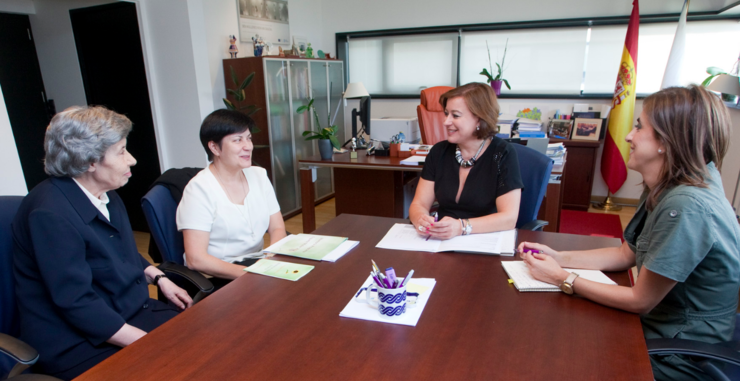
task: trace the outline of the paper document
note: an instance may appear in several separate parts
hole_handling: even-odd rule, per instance
[[[254,264],[244,269],[244,271],[292,281],[296,281],[304,276],[314,268],[314,266],[277,261],[266,259],[262,259]]]
[[[308,234],[297,234],[288,236],[277,242],[263,251],[270,253],[286,255],[315,260],[321,260],[336,249],[343,243],[347,241],[347,237],[338,237]]]
[[[501,261],[502,265],[505,271],[514,284],[517,289],[522,292],[562,292],[559,286],[539,281],[532,277],[526,264],[522,261]],[[579,278],[587,279],[596,282],[615,285],[617,284],[609,278],[602,272],[598,270],[568,269],[563,269],[569,272],[574,272],[579,274]]]
[[[359,289],[352,296],[352,298],[338,316],[343,317],[411,326],[416,326],[425,307],[436,284],[436,280],[429,278],[412,278],[407,285],[407,292],[415,292],[420,293],[414,306],[407,305],[406,313],[397,320],[391,320],[383,318],[378,311],[378,308],[370,305],[365,302],[365,291],[361,292],[358,297],[353,297],[363,288],[373,283],[372,277],[368,277]]]
[[[400,250],[415,251],[438,252],[450,251],[487,254],[494,254],[506,256],[513,256],[515,251],[516,237],[516,230],[512,230],[490,233],[473,234],[465,236],[458,236],[444,241],[432,238],[427,240],[426,236],[418,234],[413,225],[407,224],[395,224],[376,246],[377,248]]]
[[[341,244],[335,249],[321,259],[323,261],[334,262],[343,256],[355,247],[361,242],[355,241],[347,240]]]
[[[413,156],[412,156],[400,161],[401,164],[406,165],[417,165],[421,163],[425,162],[426,156],[417,155]]]

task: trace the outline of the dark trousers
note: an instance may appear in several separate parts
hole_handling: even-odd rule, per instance
[[[127,321],[128,324],[134,326],[147,332],[150,332],[170,319],[178,314],[177,308],[168,304],[154,299],[150,299],[145,308],[143,308]],[[91,368],[117,352],[122,348],[108,343],[107,342],[95,347],[87,341],[82,344],[88,346],[85,356],[81,356],[81,362],[62,372],[51,375],[64,380],[70,380],[80,375]]]

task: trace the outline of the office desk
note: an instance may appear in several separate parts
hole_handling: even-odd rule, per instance
[[[250,274],[243,276],[82,375],[78,380],[225,380],[248,379],[273,380],[378,380],[382,379],[409,380],[653,380],[639,316],[599,305],[581,298],[558,293],[520,293],[509,283],[500,263],[511,258],[470,254],[410,252],[378,249],[374,247],[392,225],[403,220],[342,214],[316,231],[320,234],[341,235],[360,241],[360,245],[335,263],[310,261],[276,255],[278,260],[315,265],[315,269],[297,282]],[[392,266],[402,275],[415,268],[415,277],[436,278],[437,283],[416,328],[339,317],[339,313],[366,279],[371,268],[370,259],[374,259],[381,267]],[[582,249],[620,245],[620,239],[522,231],[518,239],[546,243],[557,249]],[[627,272],[607,274],[621,285],[628,285]]]
[[[417,177],[413,172],[420,173],[424,165],[400,165],[401,158],[367,156],[364,151],[358,151],[358,159],[350,159],[350,153],[335,154],[332,160],[321,160],[318,155],[299,160],[301,179],[303,233],[309,233],[315,230],[315,221],[314,188],[312,184],[315,180],[312,169],[323,167],[334,168],[334,180],[336,216],[344,213],[384,217],[403,218],[404,212],[404,185]],[[549,225],[544,227],[544,231],[559,232],[560,216],[562,207],[564,176],[562,176],[561,182],[548,184],[545,197],[538,213],[538,219],[549,221]],[[553,168],[552,174],[564,174],[564,165]]]
[[[353,214],[383,217],[404,218],[404,185],[418,178],[423,166],[419,165],[406,165],[400,164],[401,159],[394,157],[385,157],[367,156],[366,151],[360,150],[357,159],[351,159],[349,152],[342,154],[334,154],[332,160],[321,160],[319,156],[314,156],[299,160],[301,177],[303,233],[309,233],[315,230],[315,205],[309,200],[314,200],[313,173],[314,168],[326,167],[334,169],[334,182],[336,215],[345,214]]]

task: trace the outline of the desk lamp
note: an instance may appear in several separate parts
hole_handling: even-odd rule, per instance
[[[718,75],[713,82],[706,87],[709,90],[726,94],[740,96],[740,78],[737,76],[726,74]],[[733,196],[732,205],[735,209],[735,203],[738,190],[738,186],[740,186],[740,174],[739,172]],[[735,106],[737,108],[737,100]]]
[[[353,137],[357,138],[360,143],[365,141],[358,138],[357,119],[358,115],[362,124],[363,124],[365,133],[370,135],[370,96],[363,84],[360,81],[355,83],[349,83],[345,91],[344,96],[345,99],[349,99],[360,98],[360,109],[359,113],[356,108],[352,110],[352,129],[351,131],[352,135],[348,141]],[[367,147],[363,144],[358,144],[358,148],[363,149]]]

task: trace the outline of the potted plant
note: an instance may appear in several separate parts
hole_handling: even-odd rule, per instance
[[[330,125],[331,123],[328,114],[327,117],[327,123],[328,127],[321,128],[318,116],[314,104],[314,99],[312,98],[307,105],[299,106],[296,112],[300,114],[310,110],[313,111],[317,131],[313,131],[309,130],[302,133],[306,140],[313,140],[318,139],[319,150],[322,160],[331,160],[333,153],[333,148],[340,149],[340,144],[336,135],[338,130],[337,125]]]
[[[234,69],[230,65],[230,72],[232,81],[236,87],[235,89],[227,89],[226,91],[234,96],[236,101],[240,104],[238,107],[233,103],[224,97],[223,101],[228,110],[242,111],[250,116],[260,110],[256,105],[241,105],[241,103],[245,101],[246,97],[245,88],[250,85],[255,75],[254,71],[246,77],[243,81],[239,81]],[[254,134],[259,133],[260,129],[255,126],[254,130],[251,132]]]
[[[717,78],[717,84],[721,83],[728,84],[728,82],[724,82],[722,81],[735,80],[740,81],[737,75],[737,67],[733,68],[734,75],[726,72],[722,69],[718,67],[708,67],[706,71],[710,75],[702,83],[701,85],[715,91],[718,91],[709,87],[712,82]],[[735,94],[721,92],[721,99],[726,102],[736,104],[738,99],[737,95]],[[726,86],[719,85],[719,89]],[[734,64],[737,65],[740,60]]]
[[[497,76],[493,77],[491,73],[493,72],[492,66],[492,62],[490,53],[490,49],[486,40],[487,49],[489,62],[490,72],[487,68],[483,68],[482,72],[478,73],[487,77],[487,82],[491,85],[495,92],[497,96],[500,96],[502,83],[505,84],[508,89],[511,90],[511,88],[507,80],[503,78],[503,74],[505,59],[506,54],[508,46],[508,38],[507,38],[501,64],[496,62],[497,68]]]

